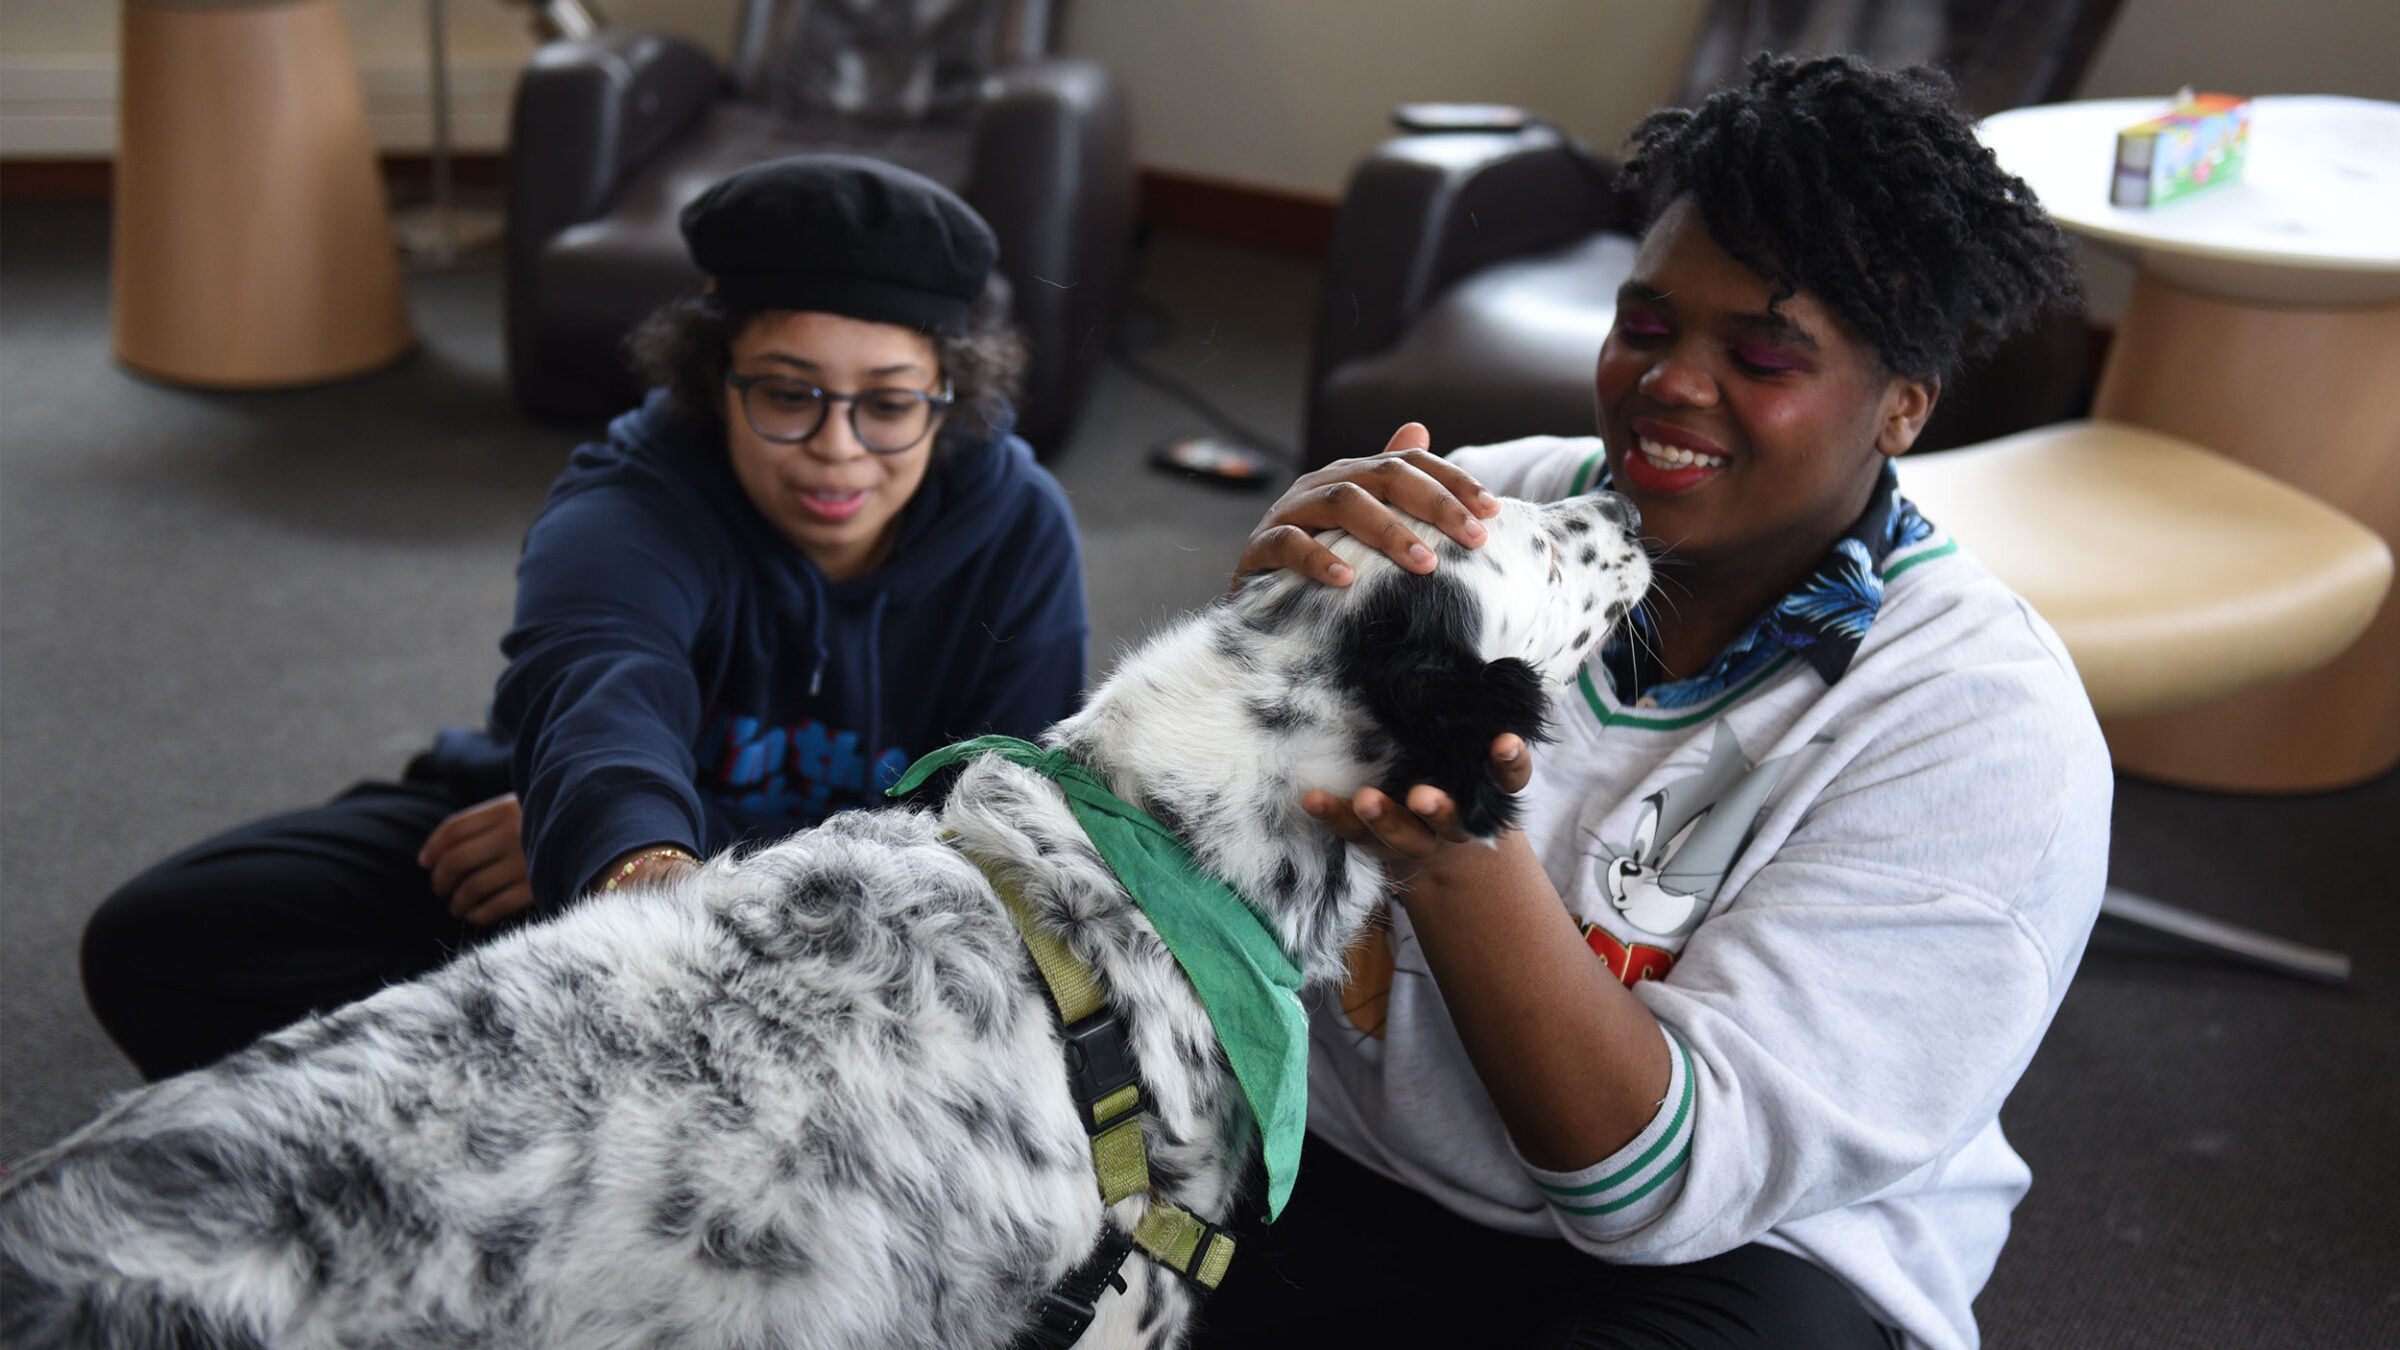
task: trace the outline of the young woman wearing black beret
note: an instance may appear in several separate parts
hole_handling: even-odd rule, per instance
[[[673,874],[707,854],[874,801],[919,753],[986,731],[1034,737],[1081,697],[1088,634],[1075,529],[1063,492],[1009,428],[1023,350],[988,285],[997,249],[990,228],[954,195],[917,175],[868,159],[806,155],[738,172],[686,208],[682,230],[707,287],[651,316],[630,345],[654,392],[575,455],[525,539],[507,659],[484,730],[448,729],[397,783],[364,783],[327,805],[244,826],[156,866],[104,902],[86,930],[85,989],[98,1018],[150,1079],[204,1064],[287,1022],[433,968],[484,934],[599,891]]]

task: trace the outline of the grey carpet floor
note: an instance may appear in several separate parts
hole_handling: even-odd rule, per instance
[[[472,268],[411,278],[421,350],[393,370],[315,391],[231,396],[188,392],[131,377],[108,358],[105,208],[13,202],[0,210],[0,933],[0,1160],[22,1157],[136,1081],[84,1010],[75,975],[76,936],[92,905],[140,867],[215,830],[392,772],[441,724],[476,721],[497,670],[517,544],[576,431],[526,422],[504,396],[496,272]],[[2228,798],[2121,781],[2115,821],[2118,879],[2214,914],[2355,952],[2354,986],[2325,990],[2189,958],[2105,929],[2004,1120],[2037,1179],[1979,1310],[1995,1347],[2312,1347],[2400,1345],[2400,773],[2344,793],[2280,800]],[[1111,366],[1055,468],[1074,498],[1087,550],[1096,668],[1163,617],[1215,594],[1264,499],[1159,475],[1140,462],[1149,444],[1204,425],[1166,395]],[[1140,289],[1172,322],[1148,360],[1272,436],[1295,438],[1316,271],[1297,261],[1165,237],[1147,252]]]

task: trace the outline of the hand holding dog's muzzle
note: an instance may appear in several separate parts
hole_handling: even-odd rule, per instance
[[[1403,887],[1447,845],[1478,842],[1464,830],[1456,804],[1446,792],[1429,784],[1416,784],[1398,801],[1377,787],[1362,788],[1348,800],[1321,789],[1311,789],[1303,796],[1303,810],[1324,829],[1378,857],[1392,882]],[[1520,736],[1506,733],[1493,740],[1490,769],[1494,783],[1510,795],[1522,790],[1531,777],[1531,750]]]

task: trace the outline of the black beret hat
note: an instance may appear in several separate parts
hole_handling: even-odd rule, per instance
[[[682,210],[679,222],[693,261],[712,281],[715,292],[735,308],[817,311],[923,329],[956,329],[984,288],[997,255],[997,240],[988,224],[958,196],[923,176],[874,159],[814,153],[760,163],[714,184]]]

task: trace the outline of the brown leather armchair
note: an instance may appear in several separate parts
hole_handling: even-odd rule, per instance
[[[535,414],[589,420],[625,409],[640,394],[620,354],[624,334],[655,306],[700,284],[677,231],[677,212],[709,184],[749,163],[799,152],[830,151],[870,155],[914,169],[958,191],[990,221],[1000,241],[999,269],[1032,352],[1018,431],[1045,454],[1058,445],[1106,344],[1088,339],[1120,306],[1129,282],[1134,202],[1128,119],[1115,81],[1094,62],[1047,54],[1053,22],[1050,0],[960,0],[951,11],[974,20],[965,47],[948,34],[944,74],[968,58],[961,97],[905,116],[809,103],[791,96],[795,45],[809,36],[805,0],[744,0],[730,72],[687,41],[617,29],[541,47],[525,70],[515,98],[510,153],[505,301],[509,376],[516,398]]]
[[[1594,361],[1613,322],[1614,299],[1635,252],[1633,205],[1615,189],[1616,166],[1537,119],[1520,129],[1443,131],[1403,136],[1383,144],[1356,168],[1339,210],[1321,292],[1308,389],[1303,468],[1378,450],[1404,421],[1424,422],[1436,451],[1536,434],[1592,434]],[[1753,51],[1853,52],[1886,66],[1936,61],[1958,78],[1964,107],[1975,115],[2067,97],[2094,52],[2119,0],[1893,0],[1864,4],[1811,0],[1717,0],[1708,13],[1677,102],[1689,106],[1738,72]],[[1927,448],[1973,442],[2073,415],[2087,394],[2092,361],[2081,315],[2057,315],[2042,332],[2007,346],[1953,381],[1921,443]]]

